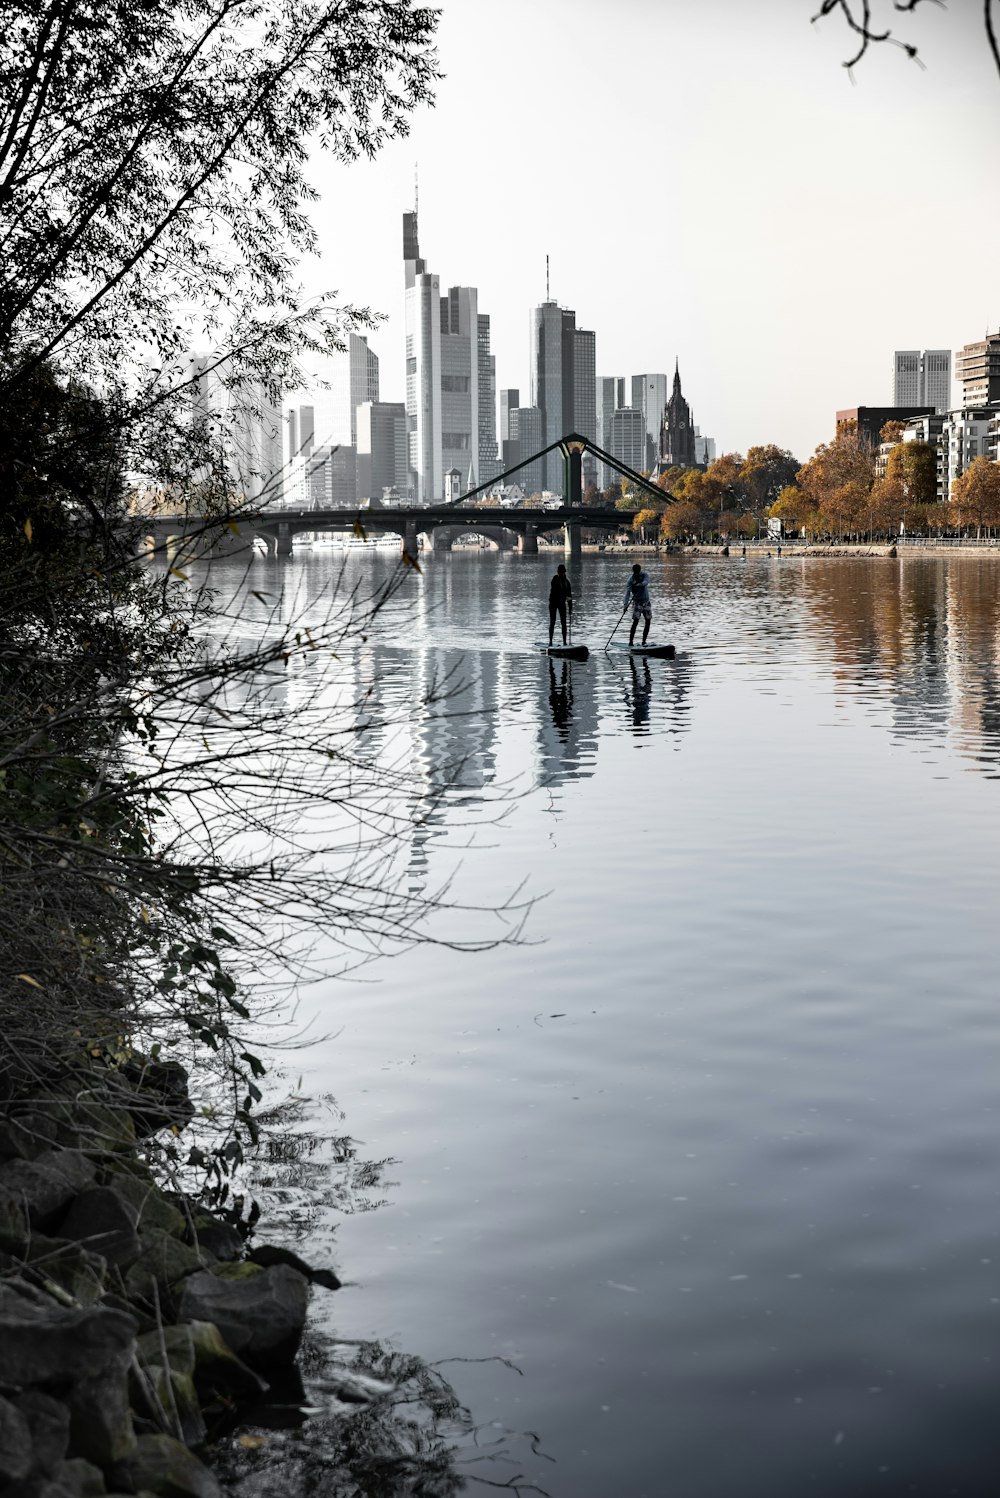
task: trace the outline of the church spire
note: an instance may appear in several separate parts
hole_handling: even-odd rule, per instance
[[[675,356],[675,372],[673,384],[673,391],[675,395],[681,395],[681,385],[679,373],[679,356]]]

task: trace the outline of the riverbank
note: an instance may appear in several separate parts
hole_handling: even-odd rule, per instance
[[[170,1189],[150,1168],[150,1142],[157,1133],[180,1136],[193,1112],[182,1067],[132,1055],[114,1066],[89,1058],[0,1115],[0,1490],[4,1498],[86,1498],[90,1495],[162,1494],[175,1498],[219,1498],[223,1489],[199,1453],[291,1377],[305,1324],[311,1284],[335,1291],[341,1283],[331,1270],[313,1270],[288,1248],[252,1244],[237,1212],[209,1211],[181,1190]]]

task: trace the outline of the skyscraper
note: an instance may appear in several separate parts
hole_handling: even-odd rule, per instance
[[[191,411],[194,420],[205,424],[224,462],[227,484],[234,498],[257,504],[281,503],[284,467],[283,440],[283,419],[278,392],[261,380],[233,380],[229,361],[211,354],[191,356]]]
[[[419,252],[416,211],[403,215],[406,317],[406,402],[408,457],[415,500],[423,505],[444,498],[444,474],[455,467],[462,473],[464,488],[480,483],[483,464],[496,472],[496,439],[493,359],[489,347],[489,318],[479,313],[477,288],[456,286],[441,296],[439,277],[428,272]]]
[[[607,452],[621,463],[640,474],[645,466],[646,446],[646,432],[645,419],[641,411],[630,407],[621,407],[612,414]],[[616,479],[620,476],[612,470],[612,478]]]
[[[642,467],[647,470],[653,467],[658,451],[659,434],[664,410],[667,402],[669,386],[668,376],[664,373],[646,373],[631,376],[631,407],[642,411],[646,425],[647,443],[646,459]]]
[[[531,403],[543,413],[543,446],[548,446],[575,429],[591,439],[596,440],[596,338],[593,332],[576,328],[576,313],[550,300],[531,310],[530,319]],[[563,457],[557,450],[545,458],[545,487],[560,492],[563,485]]]
[[[380,499],[386,487],[404,491],[408,483],[405,404],[400,403],[366,402],[357,408],[357,492],[359,498]]]
[[[951,350],[896,350],[894,356],[893,405],[897,407],[930,406],[939,414],[946,412],[951,405]]]
[[[598,377],[596,383],[596,445],[606,451],[610,451],[611,421],[614,411],[623,405],[623,377]],[[602,488],[606,488],[616,477],[613,471],[604,463],[599,465],[598,482]]]
[[[356,409],[365,402],[379,400],[379,369],[378,358],[368,345],[366,336],[353,333],[347,334],[347,348],[333,356],[328,397],[322,392],[317,395],[316,402],[320,409],[317,437],[323,443],[355,446],[357,438]]]

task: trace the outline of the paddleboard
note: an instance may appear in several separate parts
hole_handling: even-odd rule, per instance
[[[541,652],[550,656],[583,661],[588,660],[589,650],[585,645],[549,646],[547,642],[537,641],[533,645]]]
[[[608,648],[622,650],[633,655],[671,659],[675,658],[675,645],[668,644],[664,645],[647,643],[646,645],[636,644],[630,645],[626,642],[612,642]]]

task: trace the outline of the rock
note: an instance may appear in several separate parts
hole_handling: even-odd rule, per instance
[[[166,1326],[144,1333],[138,1338],[137,1348],[140,1359],[145,1364],[162,1364],[165,1358],[174,1371],[192,1376],[195,1366],[195,1354],[191,1326],[188,1322],[178,1325]]]
[[[134,1092],[130,1107],[136,1130],[142,1136],[147,1136],[163,1128],[173,1127],[184,1128],[194,1114],[194,1107],[188,1093],[188,1074],[183,1066],[174,1061],[162,1062],[135,1053],[121,1068],[123,1074],[132,1085]]]
[[[199,1398],[192,1377],[159,1363],[144,1364],[141,1377],[133,1375],[133,1401],[140,1410],[146,1410],[160,1428],[165,1424],[173,1428],[187,1446],[200,1446],[206,1439],[206,1427]]]
[[[104,1292],[107,1263],[103,1257],[65,1239],[53,1239],[40,1234],[33,1234],[27,1248],[25,1261],[48,1283],[82,1305],[90,1305],[100,1299]]]
[[[100,1097],[77,1098],[74,1107],[74,1125],[80,1149],[91,1154],[124,1153],[134,1150],[136,1145],[136,1130],[132,1115],[124,1103],[111,1103]]]
[[[231,1281],[220,1278],[218,1272],[198,1272],[185,1279],[179,1298],[179,1320],[213,1321],[230,1348],[254,1368],[281,1366],[293,1360],[301,1338],[308,1304],[308,1283],[305,1277],[287,1265],[280,1264],[262,1270],[251,1278]]]
[[[51,1475],[52,1482],[61,1486],[62,1490],[72,1495],[72,1498],[102,1498],[106,1491],[103,1473],[98,1467],[80,1457],[62,1462]]]
[[[155,1434],[139,1437],[135,1452],[126,1460],[116,1465],[113,1471],[114,1481],[133,1492],[147,1490],[161,1498],[221,1498],[221,1488],[212,1473],[181,1443],[166,1435]]]
[[[0,1158],[12,1158],[33,1159],[52,1148],[57,1139],[57,1128],[54,1120],[43,1113],[36,1111],[30,1111],[13,1118],[0,1119]]]
[[[0,1185],[0,1250],[19,1250],[27,1239],[29,1230],[27,1210],[23,1196],[11,1189]]]
[[[264,1270],[262,1266],[245,1259],[234,1262],[229,1262],[215,1266],[213,1272],[216,1277],[227,1282],[239,1282],[253,1279],[263,1274]]]
[[[195,1363],[194,1375],[196,1385],[209,1400],[216,1395],[228,1399],[254,1399],[267,1391],[268,1384],[235,1355],[214,1323],[195,1320],[186,1324],[190,1333]]]
[[[147,1301],[154,1299],[154,1284],[158,1291],[167,1290],[181,1280],[204,1267],[205,1259],[196,1249],[180,1240],[157,1229],[152,1229],[142,1234],[142,1253],[127,1271],[125,1278],[126,1291],[131,1296],[138,1296]]]
[[[17,1400],[17,1409],[27,1423],[30,1433],[34,1467],[44,1473],[50,1473],[64,1458],[68,1447],[70,1423],[69,1412],[63,1402],[40,1390],[31,1389]]]
[[[136,1441],[129,1398],[128,1371],[130,1359],[124,1364],[109,1364],[91,1376],[78,1379],[72,1384],[67,1400],[70,1417],[71,1449],[105,1468],[125,1458],[134,1450]]]
[[[59,1227],[61,1236],[80,1242],[101,1255],[110,1263],[126,1267],[138,1258],[142,1249],[136,1228],[137,1210],[123,1201],[119,1193],[107,1187],[95,1187],[78,1195],[72,1202]]]
[[[150,1176],[139,1176],[127,1171],[116,1171],[107,1179],[106,1186],[128,1207],[134,1209],[137,1230],[142,1236],[150,1227],[178,1238],[183,1236],[187,1227],[187,1220],[182,1212],[165,1200],[158,1187]]]
[[[32,1160],[17,1159],[5,1162],[0,1168],[0,1194],[7,1192],[25,1200],[30,1224],[45,1230],[51,1226],[73,1197],[91,1185],[95,1176],[95,1166],[81,1152],[70,1149],[50,1150]]]
[[[39,1307],[24,1303],[15,1309],[6,1296],[0,1310],[0,1352],[3,1382],[8,1385],[30,1387],[89,1377],[105,1369],[127,1369],[134,1353],[136,1321],[118,1311],[101,1307],[65,1309],[53,1306]]]
[[[30,1427],[22,1412],[6,1398],[0,1397],[0,1486],[18,1482],[27,1477],[32,1467],[32,1444]]]
[[[241,1257],[244,1250],[244,1239],[235,1228],[205,1213],[195,1215],[193,1223],[193,1233],[196,1244],[207,1250],[217,1259],[223,1261],[232,1261]]]
[[[290,1249],[278,1245],[260,1244],[252,1249],[249,1256],[252,1261],[267,1268],[276,1264],[287,1264],[305,1276],[310,1282],[331,1290],[341,1289],[341,1282],[332,1270],[314,1270]]]

